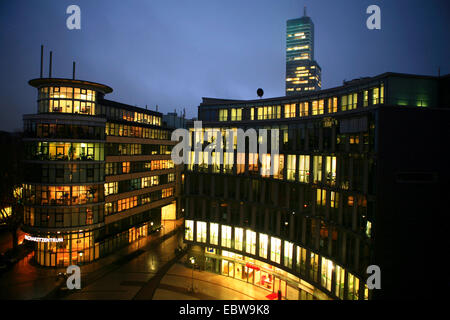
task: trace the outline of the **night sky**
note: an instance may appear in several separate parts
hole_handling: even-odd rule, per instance
[[[56,1],[0,0],[0,130],[11,131],[22,128],[22,114],[37,113],[36,90],[28,85],[28,80],[39,77],[41,43],[45,45],[44,76],[48,76],[48,51],[53,50],[53,77],[72,78],[72,60],[77,62],[77,79],[99,82],[110,86],[115,90],[105,98],[129,104],[154,109],[157,104],[160,111],[165,113],[186,108],[186,117],[197,117],[197,109],[202,97],[256,99],[256,88],[263,87],[266,97],[284,96],[285,82],[285,44],[286,20],[303,16],[303,5],[315,24],[315,58],[322,68],[322,88],[340,86],[344,80],[380,74],[386,71],[435,75],[441,67],[441,75],[450,73],[450,49],[448,33],[450,29],[450,2],[446,0],[369,0],[308,0],[204,0]],[[81,7],[81,30],[67,30],[66,25],[66,7],[75,3]],[[381,7],[381,30],[367,30],[366,25],[366,9],[371,3]]]

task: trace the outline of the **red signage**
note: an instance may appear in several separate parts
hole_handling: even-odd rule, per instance
[[[259,267],[247,262],[246,264],[246,268],[247,267],[251,269],[257,270],[257,271],[261,269]]]

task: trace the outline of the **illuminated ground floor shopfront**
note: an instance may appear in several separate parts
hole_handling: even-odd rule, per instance
[[[72,232],[65,232],[59,231],[55,233],[37,233],[32,229],[26,229],[26,241],[33,242],[35,246],[34,255],[34,259],[37,264],[48,267],[65,267],[71,265],[76,265],[85,264],[101,258],[127,245],[151,234],[161,228],[161,220],[163,212],[165,218],[173,216],[166,212],[176,210],[175,203],[164,207],[155,208],[143,213],[131,220],[121,221],[122,223],[102,227],[92,230],[79,230]]]
[[[276,292],[280,289],[284,297],[298,299],[323,299],[364,300],[369,300],[369,291],[366,284],[357,276],[331,259],[298,244],[267,234],[240,227],[211,222],[190,220],[186,218],[184,241],[198,248],[192,253],[199,256],[199,261],[204,265],[204,269],[238,279],[265,288],[269,291]]]
[[[257,286],[266,290],[268,294],[281,292],[283,299],[296,300],[330,299],[325,294],[317,290],[312,285],[285,271],[263,262],[247,257],[223,250],[220,255],[217,249],[211,248],[205,248],[204,261],[205,259],[205,270],[226,276]]]
[[[148,235],[151,221],[139,226],[130,228],[127,230],[100,242],[94,242],[94,231],[52,235],[45,237],[31,237],[36,240],[35,259],[36,263],[43,266],[54,267],[63,267],[71,265],[78,265],[88,263],[98,259],[128,244]]]

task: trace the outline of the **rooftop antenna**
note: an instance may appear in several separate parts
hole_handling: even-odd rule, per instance
[[[41,55],[40,70],[40,78],[44,77],[43,76],[43,53],[44,47],[45,46],[41,45]]]
[[[156,111],[158,111],[158,105],[156,105]]]
[[[73,80],[75,80],[75,75],[76,63],[77,62],[73,61]]]
[[[304,16],[306,16],[306,6],[304,6]]]
[[[145,107],[147,111],[147,103],[145,106]]]
[[[49,78],[52,78],[52,51],[50,51],[50,55],[49,66]]]

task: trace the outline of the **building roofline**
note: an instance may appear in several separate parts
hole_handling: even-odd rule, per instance
[[[113,92],[112,88],[106,85],[94,82],[87,81],[83,80],[78,80],[63,78],[37,78],[28,81],[29,85],[38,88],[45,85],[64,85],[62,86],[71,85],[75,85],[83,87],[87,87],[106,94]]]
[[[98,103],[108,106],[116,107],[124,109],[131,111],[141,112],[157,116],[161,116],[161,118],[163,114],[160,112],[139,107],[130,105],[123,103],[111,100],[105,99],[104,98],[100,100],[99,99]]]
[[[199,106],[220,105],[226,103],[234,103],[239,104],[246,103],[250,103],[269,102],[279,100],[289,100],[298,98],[309,97],[321,94],[325,94],[337,90],[357,85],[362,85],[378,80],[390,77],[415,78],[418,79],[439,79],[446,78],[450,77],[450,74],[442,76],[436,76],[422,75],[402,73],[390,72],[386,72],[372,77],[366,77],[353,79],[348,81],[344,81],[344,84],[340,86],[319,90],[309,92],[305,92],[297,95],[281,96],[262,99],[252,99],[246,100],[242,99],[226,99],[218,98],[202,97],[202,102]]]

